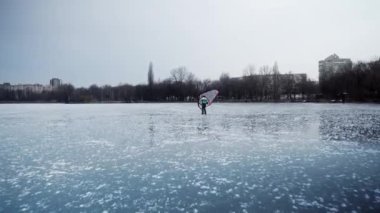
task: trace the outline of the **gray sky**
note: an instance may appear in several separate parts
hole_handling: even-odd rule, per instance
[[[146,83],[149,63],[152,60],[156,80],[169,77],[170,70],[180,66],[185,66],[199,78],[218,79],[222,72],[228,72],[232,76],[241,76],[244,68],[251,64],[255,65],[256,69],[264,65],[273,65],[276,60],[281,72],[307,73],[310,78],[318,79],[318,61],[334,53],[344,58],[350,58],[354,61],[375,59],[380,54],[380,0],[214,0],[137,0],[133,1],[93,0],[0,0],[0,82],[21,83],[38,83],[47,84],[51,77],[58,77],[77,86],[88,86],[93,83],[100,85],[126,83],[134,84]]]

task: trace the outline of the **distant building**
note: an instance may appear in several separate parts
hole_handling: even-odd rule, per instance
[[[280,80],[281,78],[283,79],[287,77],[287,78],[291,77],[294,81],[294,83],[298,84],[299,83],[306,82],[307,78],[307,74],[303,73],[296,74],[290,73],[291,74],[287,73],[289,74],[280,74]]]
[[[347,70],[352,68],[352,61],[349,59],[339,58],[339,56],[335,54],[333,54],[326,58],[326,59],[319,61],[319,82],[322,82],[328,79],[334,74],[341,71]]]
[[[50,80],[50,85],[32,84],[23,84],[11,85],[10,83],[6,83],[0,84],[0,89],[4,89],[10,91],[21,91],[25,93],[37,93],[50,92],[57,88],[61,85],[61,80],[57,78],[54,78]]]
[[[11,88],[11,84],[9,83],[2,83],[4,84],[0,84],[0,88],[3,89],[9,90]]]
[[[21,84],[17,85],[12,85],[10,88],[10,90],[15,91],[21,91],[35,93],[42,93],[45,89],[45,87],[43,85],[39,84]]]
[[[61,86],[62,82],[61,79],[56,78],[52,78],[50,81],[50,86],[54,87],[52,88],[56,88],[60,86]]]

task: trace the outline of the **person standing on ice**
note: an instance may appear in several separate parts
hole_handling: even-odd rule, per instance
[[[201,104],[202,115],[205,114],[205,115],[207,114],[206,111],[206,107],[208,103],[208,99],[204,96],[202,96],[202,97],[199,101],[200,106]]]

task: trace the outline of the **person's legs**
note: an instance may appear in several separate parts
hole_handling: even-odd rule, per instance
[[[206,114],[206,110],[205,107],[202,107],[202,114]]]

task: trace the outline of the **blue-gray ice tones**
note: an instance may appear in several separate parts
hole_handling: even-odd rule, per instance
[[[203,116],[195,104],[109,104],[66,105],[52,104],[0,105],[0,212],[46,212],[50,211],[75,212],[84,211],[99,212],[103,211],[134,212],[210,212],[259,212],[280,210],[285,212],[313,210],[323,212],[364,212],[380,210],[380,109],[378,105],[354,104],[215,104],[209,108],[207,116]]]

